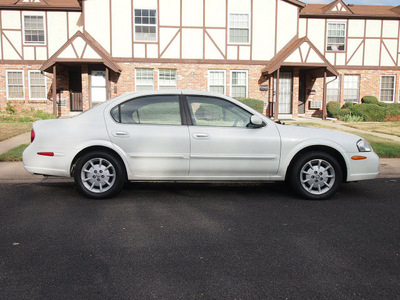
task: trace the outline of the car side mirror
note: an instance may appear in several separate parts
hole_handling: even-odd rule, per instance
[[[256,128],[260,128],[266,126],[266,123],[259,117],[255,115],[252,115],[250,119],[250,122],[247,127]]]

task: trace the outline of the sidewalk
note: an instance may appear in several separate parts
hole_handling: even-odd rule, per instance
[[[30,142],[31,133],[29,132],[22,134],[6,140],[0,142],[0,154],[2,154],[22,144],[29,144]]]

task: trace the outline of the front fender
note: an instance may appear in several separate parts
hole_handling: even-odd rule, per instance
[[[323,139],[309,139],[296,144],[291,144],[290,142],[282,143],[281,162],[277,175],[280,177],[285,178],[289,166],[293,159],[298,153],[307,148],[314,149],[323,147],[327,147],[332,149],[339,153],[343,157],[347,170],[350,163],[350,158],[345,154],[346,152],[344,148],[337,143],[331,140]]]

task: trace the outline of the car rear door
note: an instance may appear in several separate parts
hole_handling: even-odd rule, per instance
[[[184,176],[188,176],[189,166],[189,159],[190,145],[188,127],[182,124],[180,95],[157,95],[159,94],[134,98],[119,105],[110,110],[110,116],[106,116],[107,128],[112,142],[126,153],[130,168],[136,178],[151,179],[166,179]]]
[[[252,114],[233,103],[225,99],[214,97],[187,95],[186,98],[193,124],[189,129],[191,151],[190,156],[190,169],[189,176],[194,177],[203,177],[226,179],[248,179],[266,177],[276,174],[279,166],[280,148],[280,137],[275,124],[270,123],[260,128],[245,127],[249,124]]]

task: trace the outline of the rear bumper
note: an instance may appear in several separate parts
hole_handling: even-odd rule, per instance
[[[34,146],[34,144],[29,145],[23,153],[23,162],[25,170],[31,173],[35,174],[55,176],[70,176],[69,164],[69,160],[66,155],[62,152],[55,152],[53,156],[45,156],[36,154],[39,152],[46,152],[46,149],[41,149]]]

